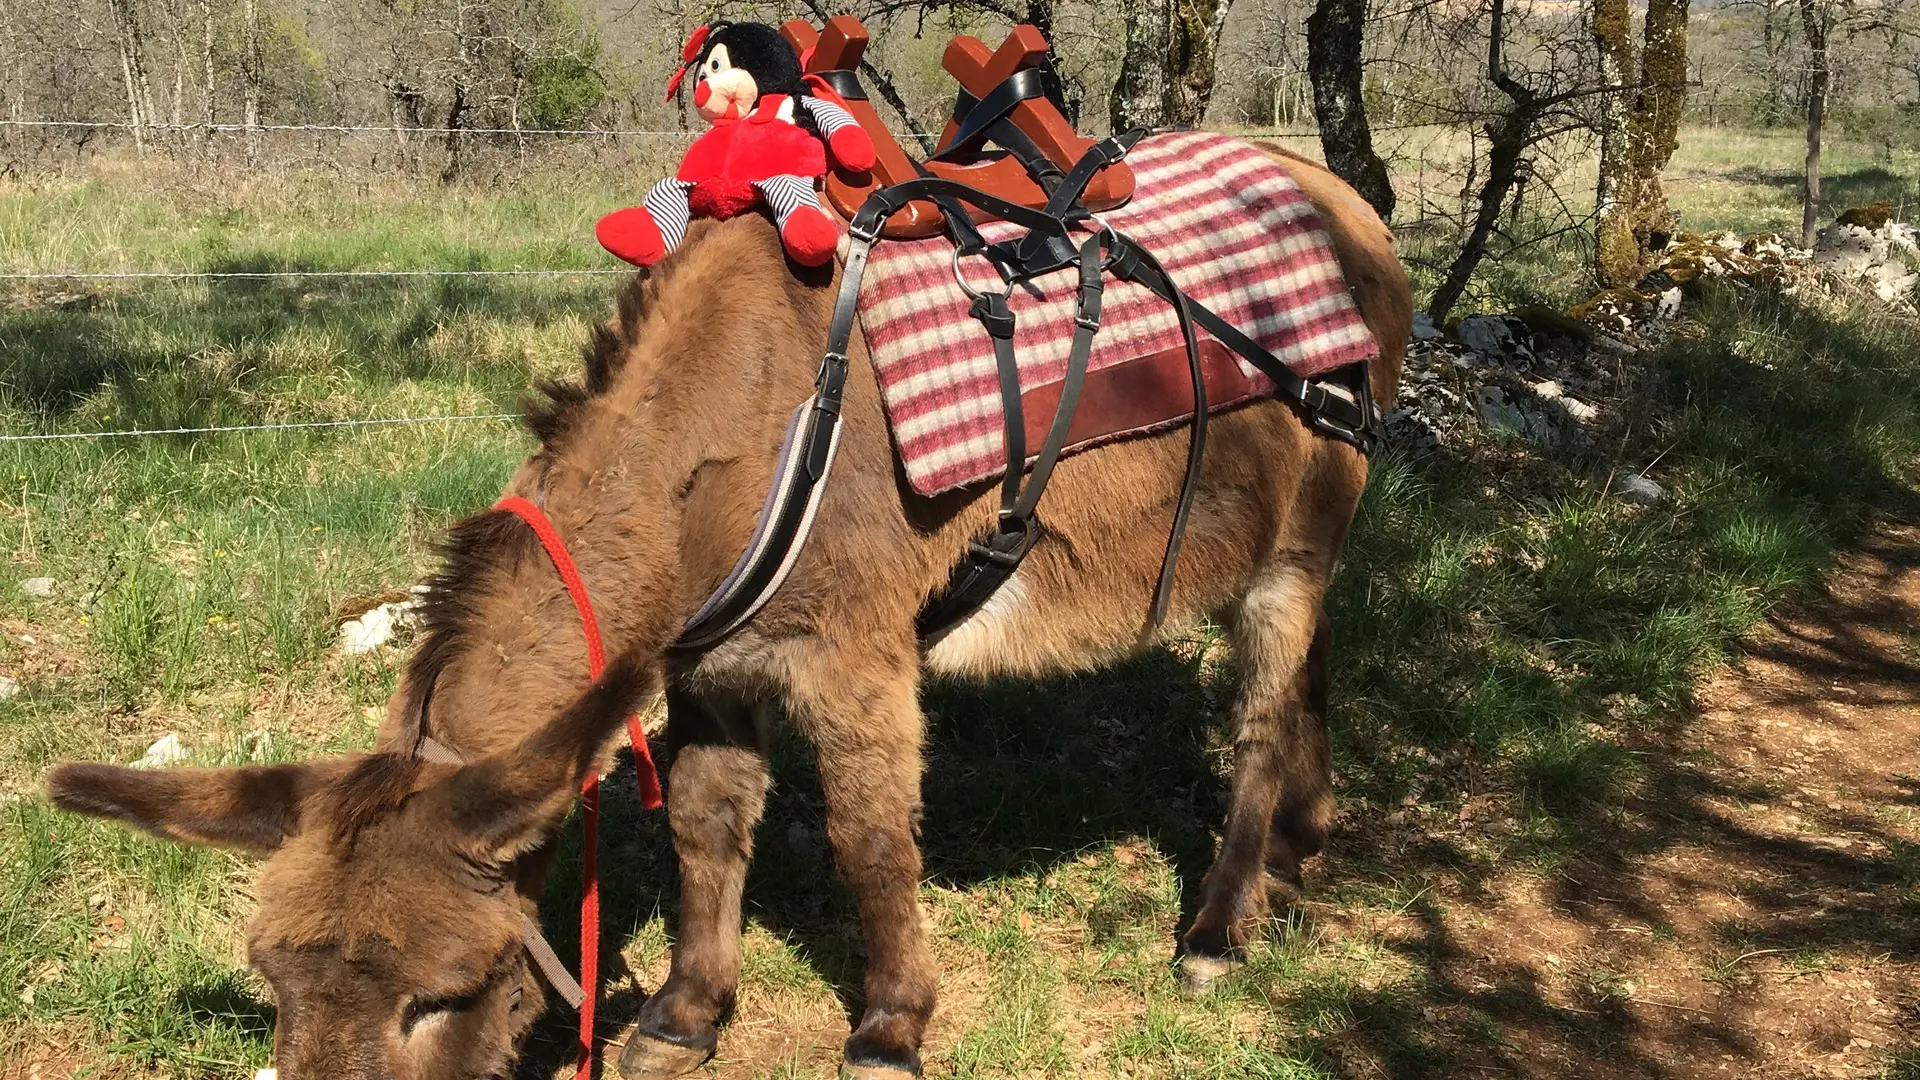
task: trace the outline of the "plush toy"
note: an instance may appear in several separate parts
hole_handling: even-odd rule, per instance
[[[692,213],[725,220],[763,203],[770,209],[786,250],[798,264],[821,266],[833,257],[839,231],[816,197],[813,182],[828,170],[826,150],[844,167],[858,172],[872,167],[876,157],[871,139],[822,80],[802,74],[801,58],[775,28],[760,23],[720,21],[697,28],[683,47],[682,64],[666,88],[671,101],[689,71],[695,71],[694,104],[700,115],[714,126],[694,142],[675,173],[652,188],[639,207],[620,209],[600,219],[595,231],[607,251],[635,265],[652,266],[681,243]]]

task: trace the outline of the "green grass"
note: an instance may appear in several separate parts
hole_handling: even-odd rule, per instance
[[[1183,999],[1168,964],[1174,933],[1210,857],[1221,812],[1230,669],[1209,635],[1111,671],[1042,682],[930,687],[925,895],[952,1011],[929,1061],[937,1075],[1310,1077],[1431,1071],[1504,1038],[1538,1001],[1465,992],[1446,977],[1433,882],[1552,871],[1606,833],[1622,797],[1662,788],[1676,766],[1648,749],[1683,721],[1697,681],[1774,602],[1813,581],[1878,512],[1909,504],[1920,454],[1920,372],[1908,322],[1872,312],[1812,310],[1788,299],[1709,292],[1694,307],[1701,329],[1651,362],[1624,459],[1650,461],[1672,500],[1644,510],[1602,496],[1587,461],[1503,451],[1379,460],[1330,602],[1338,633],[1333,725],[1340,797],[1357,826],[1314,882],[1314,902],[1266,940],[1218,995]],[[0,543],[15,556],[0,587],[0,669],[24,684],[0,715],[0,1059],[74,1044],[107,1072],[226,1077],[266,1061],[271,1010],[236,955],[250,867],[234,855],[174,848],[49,811],[36,792],[40,772],[59,759],[132,760],[160,734],[179,732],[198,763],[290,759],[368,744],[402,652],[343,660],[332,651],[332,617],[347,601],[418,580],[446,523],[485,504],[529,446],[517,428],[488,422],[370,430],[0,445]],[[103,287],[92,310],[0,309],[0,431],[21,432],[507,410],[533,377],[570,370],[591,324],[606,314],[611,278]],[[319,180],[170,193],[120,176],[89,183],[0,184],[0,268],[606,266],[590,249],[590,222],[605,203],[564,184],[543,195],[356,189]],[[828,871],[818,788],[806,749],[788,737],[752,876],[745,1007],[831,1029],[843,1016],[820,999],[858,995],[862,953],[848,898]],[[658,979],[670,934],[672,862],[663,825],[616,788],[609,806],[607,920],[644,986]],[[1763,227],[1792,203],[1776,182],[1738,170],[1779,150],[1715,137],[1675,167],[1726,170],[1724,179],[1674,187],[1683,208],[1731,227]],[[1510,807],[1511,824],[1487,839],[1374,840],[1381,821],[1453,812],[1488,794]],[[571,847],[543,910],[563,955],[574,939]],[[830,1074],[833,1052],[801,1049],[759,1064],[758,1076]],[[1508,297],[1567,269],[1547,259],[1487,294]],[[1599,967],[1583,976],[1604,999],[1629,975]],[[25,598],[16,583],[40,575],[57,582],[51,599]],[[565,1058],[565,1034],[547,1034],[535,1057]]]

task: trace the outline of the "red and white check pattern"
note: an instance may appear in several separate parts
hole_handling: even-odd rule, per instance
[[[1100,217],[1159,257],[1181,289],[1256,340],[1304,377],[1377,355],[1377,346],[1348,294],[1332,247],[1311,202],[1274,159],[1239,139],[1197,131],[1149,136],[1127,157],[1137,177],[1137,193],[1127,205]],[[940,237],[917,241],[886,241],[875,246],[860,297],[861,321],[904,468],[916,491],[930,494],[997,475],[1005,469],[1003,416],[992,346],[953,275],[951,243]],[[1015,342],[1023,390],[1063,379],[1073,331],[1077,270],[1065,269],[1034,281],[1037,290],[1017,290],[1010,302],[1017,319]],[[1181,346],[1173,308],[1143,287],[1108,277],[1102,322],[1088,370]],[[984,291],[1003,287],[987,262],[975,257],[960,264],[971,285]],[[981,226],[989,243],[1017,236],[1019,227],[999,221]],[[1242,360],[1242,369],[1269,391],[1272,383]]]

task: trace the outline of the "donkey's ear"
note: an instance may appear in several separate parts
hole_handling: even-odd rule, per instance
[[[565,817],[605,744],[635,707],[660,689],[659,664],[642,662],[632,653],[616,659],[596,682],[563,711],[508,750],[469,765],[430,791],[439,811],[450,815],[463,845],[477,858],[497,863],[508,862],[543,842]]]
[[[69,811],[121,821],[174,841],[267,851],[275,850],[299,829],[302,802],[338,771],[329,762],[211,769],[191,768],[147,771],[112,765],[76,764],[59,766],[48,775],[48,790],[54,805]]]

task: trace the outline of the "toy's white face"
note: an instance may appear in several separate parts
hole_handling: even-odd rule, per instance
[[[715,45],[697,70],[694,103],[699,114],[710,123],[739,118],[750,112],[759,95],[759,89],[749,71],[733,66],[726,44]]]

